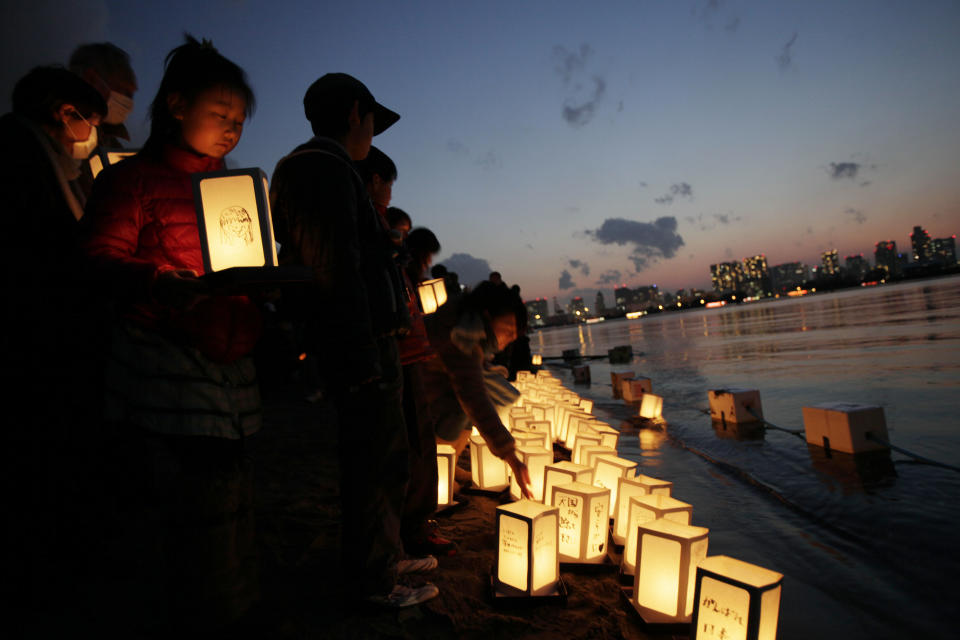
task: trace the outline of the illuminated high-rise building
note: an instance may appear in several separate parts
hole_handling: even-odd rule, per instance
[[[818,277],[833,277],[839,275],[839,258],[837,249],[831,249],[833,250],[824,251],[821,258],[821,268],[818,272]]]
[[[951,267],[956,266],[957,262],[956,251],[956,235],[946,238],[933,239],[931,243],[931,251],[933,260],[945,267]]]
[[[917,263],[921,263],[929,261],[932,257],[931,244],[931,239],[926,230],[919,226],[915,226],[910,236],[911,240],[913,261]]]
[[[783,292],[801,286],[810,279],[810,275],[809,268],[805,264],[798,262],[791,262],[773,266],[770,270],[772,286],[774,291]]]
[[[598,291],[595,300],[595,311],[596,315],[600,316],[606,313],[606,309],[604,297],[602,291]]]
[[[623,313],[627,311],[627,306],[629,302],[630,294],[630,288],[622,284],[620,287],[614,287],[614,296],[615,306],[617,311]]]
[[[767,262],[765,255],[761,254],[753,257],[743,259],[743,267],[744,279],[743,288],[746,293],[751,296],[766,296],[770,295],[771,289],[771,284]]]
[[[881,269],[885,272],[887,277],[896,277],[900,275],[900,268],[895,241],[889,240],[876,243],[875,248],[875,264],[876,268]]]
[[[740,291],[745,279],[743,269],[741,263],[737,262],[726,262],[710,265],[712,285],[715,291],[720,294],[730,293]]]
[[[862,253],[858,255],[850,255],[845,257],[845,262],[844,267],[848,275],[856,280],[861,281],[870,269],[869,263],[864,257]]]
[[[584,320],[587,314],[587,309],[582,297],[578,296],[573,298],[572,298],[568,306],[568,313]]]

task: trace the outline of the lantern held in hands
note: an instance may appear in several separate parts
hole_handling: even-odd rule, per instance
[[[561,562],[571,563],[598,564],[605,561],[607,548],[609,491],[586,483],[573,482],[552,487],[550,503],[559,509],[559,552]]]
[[[559,587],[558,530],[558,510],[527,499],[496,507],[496,536],[498,540],[493,579],[495,591],[509,595],[542,596],[556,594]]]
[[[445,287],[445,282],[443,278],[435,278],[437,279],[426,280],[420,283],[417,287],[418,295],[423,313],[427,315],[434,313],[437,309],[445,303],[447,299],[447,293]]]
[[[706,557],[709,529],[686,525],[662,518],[638,526],[638,541],[635,562],[634,588],[631,602],[646,622],[658,624],[690,622],[693,610],[696,566]]]

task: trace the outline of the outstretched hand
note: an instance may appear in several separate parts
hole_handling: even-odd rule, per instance
[[[530,489],[531,483],[528,469],[526,465],[516,456],[515,452],[511,452],[504,457],[504,460],[510,467],[514,477],[517,481],[523,497],[528,499],[532,499],[533,495]]]
[[[176,269],[163,272],[158,275],[153,286],[153,294],[157,301],[163,305],[180,309],[190,309],[208,294],[209,290],[207,284],[199,279],[197,272],[191,269]]]

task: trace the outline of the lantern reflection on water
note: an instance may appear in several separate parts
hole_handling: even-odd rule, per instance
[[[428,315],[433,313],[446,302],[447,296],[444,279],[442,277],[421,282],[417,287],[419,300],[424,314]]]
[[[695,607],[693,613],[692,640],[774,640],[776,636],[783,575],[773,571],[726,556],[710,556],[699,562],[696,573]]]
[[[690,622],[693,610],[696,566],[706,557],[709,529],[686,525],[661,518],[639,526],[634,586],[631,602],[646,622],[655,623],[673,623]]]
[[[494,572],[494,589],[498,592],[511,595],[540,596],[557,593],[559,580],[558,537],[558,509],[528,500],[520,501],[496,507],[496,535],[498,543]]]

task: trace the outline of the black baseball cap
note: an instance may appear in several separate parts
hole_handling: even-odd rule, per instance
[[[377,102],[364,84],[355,78],[345,73],[328,73],[316,80],[308,89],[303,99],[306,118],[312,123],[318,120],[324,121],[329,118],[339,118],[350,109],[354,101],[359,101],[374,112],[374,135],[380,134],[399,120],[400,115]]]

